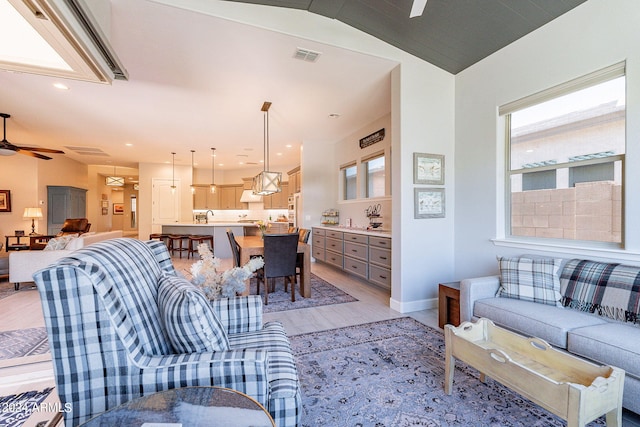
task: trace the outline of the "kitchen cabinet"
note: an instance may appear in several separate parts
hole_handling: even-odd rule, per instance
[[[358,232],[343,232],[332,228],[312,227],[312,255],[318,262],[325,262],[386,289],[391,290],[391,238],[378,235],[366,231]]]
[[[301,191],[301,183],[302,183],[300,166],[295,168],[288,172],[288,187],[289,195],[292,195]]]
[[[246,204],[239,202],[243,191],[243,187],[242,183],[237,185],[224,185],[218,186],[219,194],[219,209],[246,209]]]
[[[268,196],[263,196],[263,201],[264,209],[287,209],[288,207],[289,186],[288,183],[281,183],[282,191]]]
[[[195,191],[193,198],[193,210],[205,210],[209,209],[213,210],[220,209],[220,193],[219,189],[214,193],[212,194],[208,185],[194,185]]]

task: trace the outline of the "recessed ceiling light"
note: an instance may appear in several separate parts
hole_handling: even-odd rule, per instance
[[[283,153],[279,152],[278,151],[277,156],[282,156],[282,154]]]
[[[69,87],[62,83],[61,83],[57,82],[59,83],[54,83],[53,86],[58,89],[63,90],[68,90],[69,88]]]
[[[334,119],[336,119],[340,117],[340,114],[336,113],[332,113],[327,117]]]
[[[292,148],[292,145],[291,144],[287,144],[286,147],[287,148]]]
[[[131,143],[128,143],[124,144],[128,147],[130,147],[134,145]]]

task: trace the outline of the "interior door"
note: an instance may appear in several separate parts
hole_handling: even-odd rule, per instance
[[[152,197],[152,224],[158,225],[163,224],[168,224],[180,221],[180,181],[176,179],[174,184],[174,181],[169,179],[152,179],[153,188]],[[171,185],[176,185],[175,192],[172,192]]]

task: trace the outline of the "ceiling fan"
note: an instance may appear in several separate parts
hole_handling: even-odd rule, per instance
[[[426,6],[427,0],[414,0],[410,14],[410,18],[416,17],[422,15]]]
[[[9,142],[6,138],[6,119],[12,117],[8,114],[4,113],[0,113],[0,115],[3,119],[4,127],[3,125],[4,130],[3,139],[0,143],[0,155],[5,156],[9,156],[18,153],[41,159],[48,160],[52,158],[35,152],[37,151],[47,153],[64,154],[64,152],[59,150],[50,149],[33,147],[20,147],[13,144]]]

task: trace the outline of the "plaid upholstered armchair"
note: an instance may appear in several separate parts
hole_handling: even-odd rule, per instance
[[[62,404],[71,404],[71,411],[65,414],[65,426],[75,426],[104,411],[137,397],[172,388],[191,386],[220,386],[238,390],[254,398],[268,410],[278,426],[294,426],[300,422],[301,400],[296,368],[287,337],[281,324],[277,322],[262,323],[262,304],[259,297],[253,296],[217,300],[211,303],[190,283],[176,275],[167,250],[163,242],[144,242],[134,239],[119,238],[97,243],[76,251],[48,268],[39,271],[33,276],[40,292],[54,367],[57,390]]]

